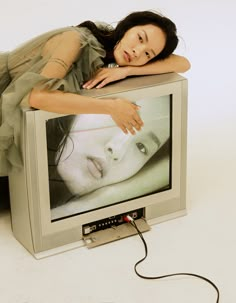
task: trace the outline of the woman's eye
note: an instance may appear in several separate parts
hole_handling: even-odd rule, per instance
[[[139,35],[138,34],[138,38],[141,43],[143,42],[143,38]]]
[[[148,59],[152,58],[151,57],[149,53],[147,52],[145,53]]]
[[[144,144],[140,142],[139,142],[137,143],[136,144],[136,145],[140,152],[146,155],[147,154],[147,150]]]

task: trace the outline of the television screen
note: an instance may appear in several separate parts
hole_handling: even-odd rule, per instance
[[[49,119],[46,123],[48,166],[51,218],[55,220],[69,216],[82,213],[149,194],[170,189],[171,183],[171,108],[171,95],[147,98],[136,102],[140,107],[140,115],[144,122],[143,128],[134,135],[123,133],[121,129],[116,126],[108,115],[72,115]]]

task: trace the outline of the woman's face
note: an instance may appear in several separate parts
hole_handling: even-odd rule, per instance
[[[146,123],[142,130],[135,135],[126,135],[117,127],[113,126],[100,129],[82,130],[78,131],[72,130],[64,148],[58,166],[58,171],[72,193],[82,195],[107,185],[123,181],[137,173],[144,165],[157,151],[161,143],[152,126]],[[90,124],[88,119],[97,119],[96,115],[82,115],[77,118],[74,129],[77,129],[76,125],[83,126],[83,124]]]
[[[152,59],[158,55],[164,48],[166,42],[166,38],[164,32],[157,26],[150,24],[133,27],[127,31],[121,40],[119,41],[114,50],[114,56],[116,63],[120,66],[125,66],[129,65],[134,66],[140,66],[145,64]]]

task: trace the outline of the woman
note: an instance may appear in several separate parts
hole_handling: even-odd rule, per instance
[[[90,115],[68,116],[52,119],[47,122],[47,136],[49,167],[50,195],[51,208],[66,204],[63,212],[69,211],[71,205],[77,209],[89,209],[99,207],[142,195],[158,190],[169,183],[169,166],[166,160],[160,175],[160,154],[168,160],[170,155],[168,149],[160,153],[166,143],[170,136],[170,109],[169,96],[138,101],[137,104],[141,106],[140,114],[145,123],[142,129],[135,136],[124,134],[112,121],[107,115]],[[119,192],[114,191],[115,185],[129,179],[124,188]],[[147,170],[147,165],[155,155],[151,165]],[[132,181],[138,173],[139,177]],[[138,179],[140,184],[137,189]],[[111,194],[108,192],[112,187]],[[72,205],[68,203],[73,200]]]
[[[83,23],[76,27],[69,27],[49,32],[38,37],[10,52],[0,55],[0,86],[1,96],[0,103],[1,107],[0,120],[0,173],[6,173],[10,166],[21,167],[21,162],[18,149],[20,128],[20,110],[19,105],[23,99],[22,104],[38,109],[65,114],[77,114],[86,113],[110,115],[123,132],[133,134],[142,127],[143,123],[138,114],[138,106],[127,100],[97,99],[78,95],[84,82],[84,88],[90,88],[98,85],[103,86],[110,82],[124,78],[131,75],[141,75],[171,72],[184,72],[190,67],[187,59],[172,54],[176,47],[178,42],[176,34],[176,28],[173,22],[167,18],[151,12],[145,11],[130,14],[126,18],[119,22],[115,29],[102,26],[97,27],[94,23],[88,22]],[[105,64],[116,62],[121,67],[109,69],[101,69]]]

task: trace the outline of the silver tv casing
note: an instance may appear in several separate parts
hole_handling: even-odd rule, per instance
[[[45,120],[60,116],[62,115],[22,107],[21,136],[20,141],[22,156],[24,164],[22,170],[12,170],[9,174],[12,226],[14,237],[35,257],[39,258],[84,245],[82,230],[82,225],[105,218],[140,208],[145,208],[145,220],[151,225],[181,216],[186,214],[186,169],[187,147],[187,79],[175,73],[167,73],[169,74],[132,77],[100,89],[85,90],[81,93],[87,96],[99,98],[124,98],[134,101],[150,97],[156,97],[168,95],[172,95],[172,159],[171,163],[172,177],[172,188],[168,190],[114,205],[54,222],[51,222],[48,177],[46,131]]]

